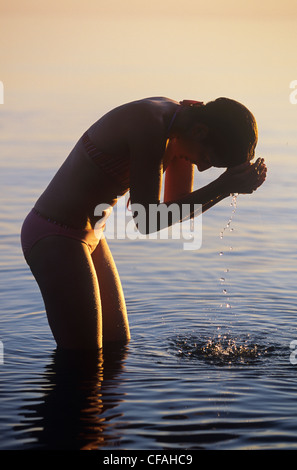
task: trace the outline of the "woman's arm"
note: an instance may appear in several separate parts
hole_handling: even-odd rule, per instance
[[[131,207],[138,230],[142,233],[147,234],[155,232],[179,222],[200,214],[230,194],[224,191],[224,186],[219,178],[218,179],[203,187],[184,196],[177,199],[172,199],[161,203],[159,197],[156,197],[155,183],[152,183],[152,189],[146,192],[144,197],[141,197],[141,191],[138,187],[140,184],[139,180],[135,185],[131,186],[130,192],[131,200]],[[161,183],[161,179],[157,171],[153,172],[146,172],[148,178]],[[147,194],[150,192],[151,197]]]
[[[174,204],[178,204],[183,214],[187,213],[184,207],[189,207],[187,217],[204,212],[231,194],[237,193],[240,194],[250,194],[263,184],[266,178],[267,170],[264,159],[258,158],[255,163],[252,164],[248,162],[226,170],[224,173],[211,183],[183,197],[179,200],[166,201],[166,205]],[[195,211],[195,205],[201,205],[200,210]]]
[[[204,205],[204,210],[228,195],[222,193],[222,186],[218,180],[192,193],[194,166],[189,162],[182,159],[177,159],[168,166],[165,175],[164,202],[160,203],[163,172],[163,166],[162,161],[165,149],[164,135],[160,131],[160,123],[149,118],[145,124],[145,114],[143,114],[141,123],[130,142],[130,193],[131,207],[134,219],[139,231],[146,234],[158,231],[190,217],[201,212],[199,204]]]
[[[142,233],[148,234],[162,229],[204,212],[228,196],[233,193],[249,194],[256,190],[265,181],[267,169],[263,159],[258,159],[254,164],[246,163],[225,171],[222,175],[208,185],[194,191],[183,197],[161,203],[153,197],[150,203],[146,197],[143,205],[140,199],[136,200],[131,198],[131,205],[134,217],[136,216],[136,223],[139,230]],[[140,217],[139,205],[134,205],[135,201],[139,204],[143,210]]]
[[[229,196],[230,192],[225,188],[224,181],[218,178],[209,184],[190,193],[177,200],[166,201],[165,204],[169,207],[172,205],[178,206],[180,213],[180,221],[199,215],[207,210],[228,196]],[[178,222],[178,219],[171,222],[174,223]]]
[[[264,182],[266,175],[266,167],[263,159],[258,159],[253,165],[249,162],[227,170],[219,177],[209,184],[186,195],[176,197],[184,183],[179,184],[174,197],[174,189],[171,183],[167,193],[171,195],[162,204],[160,201],[163,170],[163,157],[165,149],[164,134],[159,130],[163,128],[157,118],[153,120],[149,114],[143,113],[141,123],[136,120],[132,127],[134,136],[130,140],[130,156],[131,160],[130,175],[130,189],[131,207],[136,225],[141,233],[148,234],[162,229],[200,213],[208,209],[232,193],[251,193]],[[169,214],[169,208],[174,206],[174,210]]]
[[[250,194],[260,187],[266,179],[267,169],[263,159],[259,158],[252,164],[248,162],[226,170],[221,176],[209,184],[191,193],[177,201],[167,201],[166,203],[170,205],[174,203],[179,205],[183,214],[186,214],[185,207],[189,208],[188,217],[204,212],[231,194],[237,193],[240,194]],[[195,211],[195,206],[200,204],[201,206],[200,210]]]
[[[193,191],[194,171],[194,165],[189,161],[182,158],[175,157],[170,163],[166,170],[165,175],[164,198],[164,202],[172,200],[177,200],[187,195]]]

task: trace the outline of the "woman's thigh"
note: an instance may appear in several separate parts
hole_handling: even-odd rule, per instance
[[[102,326],[101,303],[98,282],[92,259],[87,245],[76,240],[60,236],[51,236],[41,240],[32,248],[28,260],[29,265],[41,291],[51,329],[58,346],[67,349],[97,349],[102,347]]]

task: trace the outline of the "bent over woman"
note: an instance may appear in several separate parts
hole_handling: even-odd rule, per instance
[[[194,216],[194,207],[201,203],[203,212],[232,193],[250,194],[264,182],[267,170],[263,159],[258,159],[253,163],[258,136],[255,118],[246,107],[236,101],[226,98],[220,98],[208,103],[186,100],[179,102],[164,97],[155,97],[124,104],[112,110],[98,120],[84,133],[24,221],[21,236],[22,246],[25,258],[39,286],[44,302],[49,324],[58,347],[64,349],[101,349],[104,343],[113,342],[126,343],[130,337],[126,306],[120,279],[111,253],[103,233],[104,218],[98,232],[98,217],[93,216],[95,207],[102,203],[112,208],[119,197],[130,191],[131,206],[141,204],[149,215],[149,205],[176,204],[181,208],[186,204],[190,216]],[[213,166],[227,169],[208,185],[193,191],[193,177],[195,164],[200,172]],[[150,226],[148,217],[138,225],[138,230],[149,234]],[[164,201],[160,201],[162,178],[165,171]]]

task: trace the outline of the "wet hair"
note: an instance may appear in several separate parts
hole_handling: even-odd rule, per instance
[[[189,107],[188,121],[187,126],[189,128],[198,123],[204,124],[208,127],[209,131],[204,143],[210,145],[214,151],[218,162],[218,166],[227,167],[235,166],[250,160],[254,157],[255,149],[258,139],[258,133],[256,120],[252,113],[242,104],[232,99],[221,97],[209,102],[204,105],[193,106]]]

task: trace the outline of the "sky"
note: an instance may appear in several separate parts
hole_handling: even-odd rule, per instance
[[[290,18],[297,13],[297,4],[295,0],[285,0],[281,1],[275,0],[232,0],[211,0],[207,1],[187,0],[152,0],[148,1],[136,0],[127,0],[124,2],[120,0],[53,0],[49,2],[46,0],[11,0],[8,2],[5,0],[1,0],[1,14],[14,14],[27,15],[38,14],[45,15],[87,16],[100,14],[110,16],[148,16],[179,17],[206,16],[225,18],[245,17],[270,19],[273,18]]]
[[[5,99],[1,109],[29,110],[33,109],[52,110],[58,115],[70,113],[78,119],[93,119],[118,104],[147,96],[166,96],[176,99],[195,99],[205,101],[221,96],[227,96],[243,102],[262,120],[274,126],[287,127],[287,122],[295,118],[297,110],[289,101],[290,83],[297,78],[296,54],[297,24],[297,0],[270,1],[242,0],[209,1],[185,0],[152,0],[148,1],[130,0],[54,0],[50,2],[42,0],[0,0],[0,79],[3,83]],[[277,124],[275,118],[278,112],[283,116]],[[57,119],[57,129],[61,122]]]

